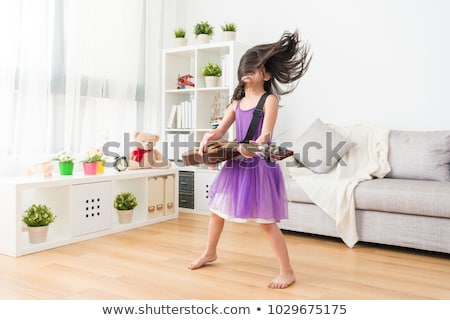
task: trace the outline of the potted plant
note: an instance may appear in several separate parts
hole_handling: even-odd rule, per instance
[[[228,41],[234,41],[236,37],[237,26],[236,25],[234,22],[229,22],[222,25],[221,24],[221,28],[223,32],[223,40]]]
[[[194,26],[194,33],[196,37],[199,41],[201,43],[209,43],[209,42],[214,34],[214,27],[213,27],[206,21],[201,21]]]
[[[175,40],[175,44],[178,46],[183,46],[187,44],[186,31],[186,29],[182,28],[176,28],[174,31]]]
[[[132,221],[132,217],[134,209],[138,204],[137,199],[132,193],[128,192],[123,192],[118,194],[117,194],[114,200],[114,207],[117,211],[119,219],[119,223],[123,224],[124,223],[129,223]]]
[[[205,78],[205,83],[206,87],[216,87],[217,85],[218,78],[222,75],[222,71],[221,67],[217,64],[213,62],[209,62],[203,66],[202,70],[202,74]]]
[[[64,151],[62,151],[55,155],[55,156],[52,160],[58,161],[59,165],[60,175],[71,175],[73,174],[74,162],[75,159],[70,152]]]
[[[46,241],[47,237],[49,224],[55,221],[56,217],[53,213],[50,208],[43,204],[33,204],[25,211],[23,217],[22,215],[22,220],[28,228],[29,239],[30,243],[37,243]]]
[[[85,153],[84,158],[81,162],[83,163],[84,173],[87,175],[95,175],[98,173],[103,173],[104,167],[104,163],[103,154],[99,151],[101,150],[95,149],[97,150],[90,150]]]

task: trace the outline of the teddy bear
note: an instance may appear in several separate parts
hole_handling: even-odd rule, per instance
[[[53,177],[52,176],[53,165],[48,161],[45,162],[37,163],[32,166],[32,167],[27,169],[27,175],[32,176],[30,175],[42,173],[45,179]]]
[[[156,144],[160,138],[158,134],[147,133],[136,131],[134,134],[134,139],[137,144],[137,148],[131,151],[129,155],[129,165],[128,169],[134,170],[135,169],[162,169],[169,168],[171,165],[170,161],[164,159],[160,151],[154,148]]]

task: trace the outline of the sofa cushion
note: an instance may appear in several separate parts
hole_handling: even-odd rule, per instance
[[[293,146],[295,159],[311,170],[316,173],[325,173],[332,169],[343,156],[356,144],[350,140],[347,139],[321,121],[320,119],[316,119],[310,127],[295,141]]]
[[[391,171],[386,177],[392,178],[407,179],[450,181],[450,131],[397,131],[393,130],[390,132],[389,153],[388,157],[391,167]]]
[[[375,179],[362,182],[354,189],[355,201],[355,205],[357,209],[421,215],[450,218],[450,183],[446,182],[423,180],[395,179],[383,178],[385,179]]]

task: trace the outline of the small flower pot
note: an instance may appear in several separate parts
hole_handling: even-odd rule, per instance
[[[205,76],[205,84],[206,88],[217,87],[219,77],[213,76]]]
[[[73,173],[74,163],[72,162],[59,162],[59,165],[60,175],[72,175]]]
[[[117,210],[119,221],[120,224],[127,224],[132,222],[133,210]]]
[[[197,39],[198,43],[205,44],[206,44],[210,42],[211,38],[208,34],[199,34],[198,36],[197,34]]]
[[[103,161],[98,161],[97,164],[96,174],[104,174],[104,170],[105,162]]]
[[[187,44],[187,38],[175,38],[175,45],[178,47],[182,46],[186,46]]]
[[[84,174],[87,175],[96,175],[97,171],[97,162],[84,162],[83,164]]]
[[[28,227],[29,242],[32,243],[38,243],[45,242],[47,239],[48,230],[49,226],[47,225],[48,226],[34,227]]]
[[[234,31],[223,31],[223,40],[226,41],[235,41],[236,37],[236,32]]]

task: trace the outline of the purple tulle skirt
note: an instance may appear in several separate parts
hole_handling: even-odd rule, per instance
[[[211,211],[226,219],[238,221],[243,221],[254,220],[261,223],[268,223],[277,222],[288,217],[287,200],[285,185],[282,173],[278,163],[274,162],[269,162],[257,156],[252,158],[245,158],[241,157],[227,161],[219,173],[211,187],[209,192],[210,198],[209,206]]]

